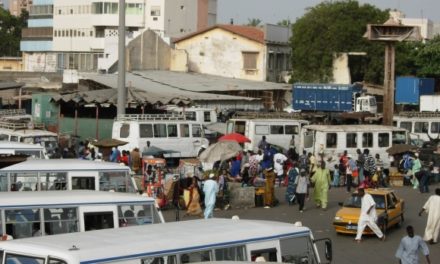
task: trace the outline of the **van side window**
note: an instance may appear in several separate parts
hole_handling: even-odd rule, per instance
[[[49,258],[48,260],[48,264],[66,264],[68,263],[64,261],[59,259],[53,258]]]
[[[440,131],[440,122],[432,122],[431,125],[431,130],[430,128],[431,133],[439,133]]]
[[[211,122],[211,115],[209,111],[204,111],[204,122]]]
[[[347,133],[346,136],[346,147],[349,148],[357,148],[357,133]]]
[[[362,138],[362,147],[365,148],[373,147],[373,133],[363,133]]]
[[[260,135],[265,135],[269,134],[269,126],[265,125],[255,125],[255,134]],[[244,134],[244,131],[243,132]]]
[[[120,129],[120,138],[128,138],[129,136],[130,125],[128,124],[122,124],[121,128]]]
[[[9,141],[9,136],[5,134],[0,134],[0,141]]]
[[[400,128],[403,128],[409,131],[410,132],[412,132],[412,122],[400,122]]]
[[[215,249],[215,260],[218,261],[244,261],[246,260],[245,251],[245,247],[243,246],[238,246],[234,247],[226,248]]]
[[[282,259],[283,264],[284,263],[318,263],[313,253],[313,245],[309,237],[305,236],[301,237],[289,238],[280,240],[280,247]]]
[[[167,133],[166,124],[154,124],[154,137],[157,138],[162,138],[167,137]]]
[[[182,264],[184,263],[203,262],[210,261],[212,260],[211,256],[210,251],[206,250],[206,251],[193,252],[182,254],[180,256],[180,261]]]
[[[284,134],[284,126],[282,125],[274,125],[270,126],[270,134]]]
[[[175,124],[168,124],[167,129],[168,133],[168,137],[177,137],[177,125]]]
[[[337,133],[327,133],[326,136],[326,148],[336,148],[337,146]]]
[[[180,124],[180,137],[189,137],[190,135],[189,129],[189,125],[187,124]]]
[[[193,124],[192,127],[192,137],[200,137],[202,136],[201,129],[200,125]]]
[[[296,125],[285,125],[285,134],[294,135],[294,134],[298,134],[299,132],[299,127]]]
[[[414,127],[414,132],[417,133],[427,133],[428,131],[428,124],[429,126],[428,122],[415,122]]]
[[[10,139],[11,142],[19,142],[18,136],[11,136]]]
[[[379,133],[378,136],[378,146],[381,147],[388,147],[390,144],[390,137],[389,133]]]
[[[152,124],[140,124],[139,127],[139,133],[141,138],[152,138],[153,136],[153,129]]]

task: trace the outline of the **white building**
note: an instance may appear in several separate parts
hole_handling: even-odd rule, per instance
[[[76,69],[80,71],[96,71],[98,63],[98,58],[102,57],[107,37],[117,37],[119,21],[118,0],[107,0],[103,2],[84,0],[70,1],[72,0],[34,0],[34,7],[31,11],[28,23],[29,28],[24,30],[21,49],[24,53],[23,57],[25,70],[32,71],[59,71],[65,69]],[[126,8],[127,43],[144,29],[151,29],[159,32],[166,37],[179,37],[215,24],[217,9],[217,0],[152,0],[148,1],[142,0],[125,0]],[[47,9],[52,12],[48,17]],[[40,34],[43,29],[44,35]],[[44,9],[44,13],[40,12]]]
[[[406,18],[404,14],[402,12],[398,11],[390,11],[390,16],[395,19],[393,20],[399,21],[402,25],[411,26],[416,26],[420,27],[420,32],[422,37],[424,41],[427,40],[431,39],[435,36],[434,31],[434,24],[430,19],[424,18]]]

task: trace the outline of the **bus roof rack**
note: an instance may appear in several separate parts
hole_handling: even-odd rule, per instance
[[[0,112],[0,117],[4,117],[19,116],[26,115],[25,109],[1,109]]]
[[[404,117],[440,117],[440,112],[422,112],[408,111],[406,112],[401,112],[397,115]]]
[[[170,120],[192,120],[189,115],[185,115],[176,113],[167,113],[165,114],[130,114],[118,115],[116,118],[117,121],[151,121]]]
[[[14,121],[9,120],[7,121],[0,121],[0,128],[11,129],[11,130],[30,129],[45,129],[44,125],[43,123],[23,122],[18,121],[20,120]]]
[[[249,119],[301,119],[310,118],[310,114],[307,114],[299,112],[294,113],[280,112],[258,112],[242,111],[238,111],[233,114],[232,118]],[[314,116],[315,117],[319,117],[318,115]]]

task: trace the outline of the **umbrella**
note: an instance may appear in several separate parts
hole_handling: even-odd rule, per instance
[[[226,160],[235,156],[238,152],[242,150],[241,146],[236,142],[234,141],[220,141],[216,143],[211,145],[205,150],[201,153],[199,158],[202,162],[213,163],[220,160]]]
[[[242,143],[251,142],[251,140],[243,135],[238,133],[233,133],[222,136],[217,140],[219,141],[234,141],[238,143]]]
[[[408,152],[415,152],[418,148],[417,146],[406,144],[394,144],[394,145],[386,150],[390,155],[394,155],[403,153]]]
[[[165,150],[158,147],[152,146],[149,147],[149,148],[142,152],[142,155],[151,156],[157,156],[163,154],[179,153],[177,152],[179,151],[169,150]]]
[[[97,147],[111,147],[122,146],[128,144],[128,142],[119,140],[118,139],[106,138],[108,139],[103,139],[90,143],[93,145]]]

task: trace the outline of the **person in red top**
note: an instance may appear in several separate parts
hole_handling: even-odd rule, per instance
[[[124,150],[122,151],[122,155],[120,159],[120,162],[125,164],[127,167],[129,164],[129,152]]]
[[[339,186],[345,186],[346,182],[346,169],[348,165],[348,157],[347,150],[345,150],[343,154],[341,156],[339,162],[339,172],[340,177]]]

